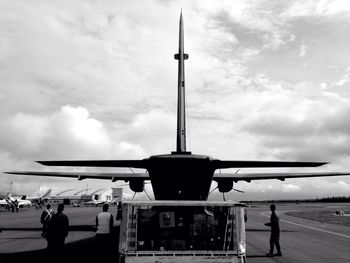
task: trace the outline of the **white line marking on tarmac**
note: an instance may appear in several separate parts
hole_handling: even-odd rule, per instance
[[[283,222],[284,222],[295,225],[304,227],[310,229],[326,233],[331,234],[342,237],[349,238],[350,240],[350,235],[343,234],[331,231],[318,228],[297,223],[285,220],[280,220]],[[265,217],[270,217],[266,215],[266,212],[264,212],[260,214],[264,216]]]
[[[350,235],[347,235],[331,231],[318,228],[305,225],[285,220],[280,220],[283,222],[284,222],[295,225],[300,226],[314,230],[320,231],[323,232],[330,234],[336,235],[342,237],[349,238],[350,240]]]

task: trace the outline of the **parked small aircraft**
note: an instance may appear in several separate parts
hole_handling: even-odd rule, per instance
[[[93,199],[90,201],[84,202],[83,205],[88,206],[101,206],[108,201],[96,199],[94,196]]]
[[[32,202],[30,200],[26,200],[26,196],[18,197],[12,197],[10,192],[4,199],[0,200],[0,207],[5,207],[10,208],[8,207],[14,206],[19,208],[28,207],[32,206]]]
[[[32,202],[33,203],[45,202],[50,199],[50,194],[51,196],[52,189],[48,189],[44,194],[36,196],[23,196],[25,200],[28,200]]]

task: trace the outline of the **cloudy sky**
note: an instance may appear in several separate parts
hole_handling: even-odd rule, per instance
[[[182,7],[185,26],[185,51],[191,56],[186,62],[186,78],[188,151],[228,160],[330,161],[330,165],[309,171],[350,171],[350,5],[349,1],[151,1],[11,1],[1,0],[0,6],[0,166],[2,171],[20,170],[67,171],[67,168],[43,167],[34,160],[87,159],[140,159],[155,154],[169,153],[175,149],[176,129],[177,64],[172,55],[177,52],[179,15]],[[273,180],[235,184],[236,189],[246,190],[246,194],[232,193],[229,198],[239,200],[281,198],[301,198],[350,195],[350,176],[332,178],[292,179],[281,182]],[[0,174],[0,191],[8,191],[12,180],[12,189],[17,192],[31,193],[39,189],[52,188],[54,192],[68,188],[98,188],[116,186],[108,181],[12,176]]]

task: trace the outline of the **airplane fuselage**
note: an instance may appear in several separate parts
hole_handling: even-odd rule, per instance
[[[213,176],[215,169],[213,163],[214,159],[209,156],[201,155],[195,155],[188,153],[171,153],[173,154],[157,155],[152,156],[145,160],[147,164],[147,169],[152,185],[155,199],[160,200],[207,200]]]

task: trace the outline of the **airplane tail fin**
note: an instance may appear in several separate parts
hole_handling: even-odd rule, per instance
[[[24,195],[21,197],[21,200],[26,200],[26,197],[28,196]]]
[[[179,24],[179,50],[178,54],[175,54],[174,57],[178,62],[178,94],[177,117],[177,148],[175,153],[186,153],[186,133],[185,110],[185,77],[184,60],[188,59],[189,55],[184,53],[184,34],[183,25],[182,10],[181,12]]]
[[[7,195],[5,199],[5,200],[8,204],[12,204],[12,200],[10,199],[10,195]]]
[[[48,191],[41,196],[41,198],[44,198],[49,197],[52,191],[52,189],[49,189]]]

